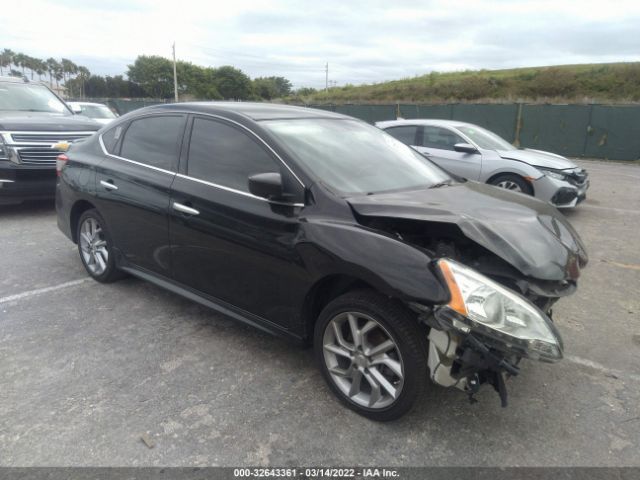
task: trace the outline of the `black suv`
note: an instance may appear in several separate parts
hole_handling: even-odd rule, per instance
[[[0,205],[19,203],[25,200],[40,199],[53,199],[55,194],[56,176],[56,158],[61,152],[56,146],[88,137],[100,128],[100,124],[85,117],[75,116],[65,103],[45,85],[14,77],[0,77]]]
[[[313,109],[265,104],[219,103],[185,103],[145,108],[122,117],[100,134],[78,144],[59,157],[61,168],[56,200],[59,228],[78,245],[80,257],[88,273],[99,282],[111,282],[126,272],[152,282],[253,326],[313,345],[323,374],[334,393],[355,411],[377,420],[395,419],[410,408],[430,377],[436,384],[457,387],[472,396],[483,382],[493,385],[506,404],[505,376],[518,374],[518,363],[522,356],[550,362],[562,358],[562,341],[550,319],[551,305],[560,297],[572,293],[587,256],[578,235],[556,209],[528,196],[454,178],[388,134],[353,118]]]

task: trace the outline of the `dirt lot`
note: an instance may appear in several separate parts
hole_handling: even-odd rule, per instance
[[[341,407],[327,389],[313,363],[311,352],[221,317],[193,303],[138,280],[130,279],[106,286],[87,279],[74,246],[56,228],[54,207],[44,204],[0,208],[0,465],[258,465],[499,465],[583,465],[640,466],[640,186],[640,166],[584,161],[593,181],[588,200],[567,215],[585,240],[591,258],[576,295],[560,302],[553,315],[564,338],[566,358],[556,366],[526,362],[521,375],[510,383],[510,406],[503,410],[495,393],[486,387],[472,406],[461,392],[431,386],[416,410],[396,423],[374,424]],[[155,444],[151,449],[140,439],[144,433]]]

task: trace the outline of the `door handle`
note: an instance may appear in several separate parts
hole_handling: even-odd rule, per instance
[[[100,183],[105,189],[110,190],[118,190],[118,187],[111,181],[107,181],[101,180]]]
[[[173,202],[172,207],[174,210],[190,215],[199,215],[199,211],[193,208],[186,205],[180,204],[182,203]]]

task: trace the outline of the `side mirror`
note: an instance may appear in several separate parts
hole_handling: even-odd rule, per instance
[[[70,108],[73,113],[77,115],[82,113],[82,110],[80,106],[76,104],[72,104],[71,106],[70,104]]]
[[[454,150],[458,152],[465,153],[473,154],[474,153],[478,153],[478,149],[474,146],[470,144],[466,143],[459,143],[454,145]]]
[[[283,187],[282,178],[279,173],[262,173],[249,176],[248,181],[248,185],[250,193],[256,196],[270,200],[279,199],[283,197]]]

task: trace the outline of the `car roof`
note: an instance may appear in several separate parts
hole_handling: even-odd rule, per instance
[[[385,121],[377,122],[376,125],[380,128],[388,128],[393,126],[412,125],[430,125],[434,126],[457,127],[466,126],[473,127],[477,127],[476,125],[466,122],[442,119],[399,119],[397,120]]]
[[[28,83],[28,82],[24,77],[6,76],[0,76],[0,81],[4,82],[19,83]]]
[[[106,106],[105,104],[101,103],[90,102],[76,101],[67,101],[66,103],[70,104],[83,105],[102,106]]]
[[[233,114],[257,121],[272,119],[328,118],[337,119],[345,119],[352,118],[346,116],[328,111],[305,107],[266,103],[242,102],[236,102],[229,101],[225,102],[191,102],[164,104],[147,107],[150,110],[188,110],[193,112],[197,112],[215,114]]]
[[[36,80],[31,80],[26,77],[6,76],[0,76],[0,82],[16,83],[23,84],[29,84],[42,85],[49,88],[47,82]]]

